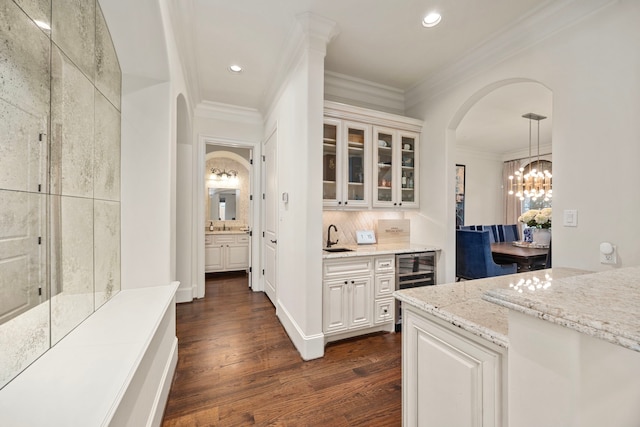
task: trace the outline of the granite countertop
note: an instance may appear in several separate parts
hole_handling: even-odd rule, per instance
[[[542,289],[549,286],[559,279],[588,273],[587,271],[565,268],[554,268],[550,269],[482,279],[465,281],[446,284],[413,288],[396,291],[393,295],[405,304],[408,304],[502,347],[508,348],[508,308],[490,302],[483,299],[483,295],[488,291],[497,289],[514,292],[513,289],[520,288],[524,285]]]
[[[531,289],[524,287],[517,291],[507,288],[490,290],[483,298],[489,302],[560,325],[632,350],[640,352],[640,318],[638,314],[640,307],[640,267],[633,267],[564,278],[554,281],[553,285],[543,289]]]
[[[323,259],[347,258],[357,256],[366,256],[392,254],[431,251],[438,251],[442,249],[433,245],[419,244],[397,243],[395,244],[384,244],[362,245],[338,245],[333,247],[351,249],[351,252],[325,252],[323,249]]]

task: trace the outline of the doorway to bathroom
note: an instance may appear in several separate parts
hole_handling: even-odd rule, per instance
[[[246,279],[246,285],[250,287],[252,283],[252,271],[253,203],[253,147],[234,143],[205,142],[204,146],[203,173],[202,172],[203,191],[198,199],[203,209],[204,260],[201,280],[203,287],[200,297],[204,297],[204,283],[231,274],[235,276],[242,274]]]

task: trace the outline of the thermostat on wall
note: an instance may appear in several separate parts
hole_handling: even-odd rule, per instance
[[[357,244],[375,244],[376,242],[375,233],[371,230],[359,230],[361,231],[356,231],[357,240]]]

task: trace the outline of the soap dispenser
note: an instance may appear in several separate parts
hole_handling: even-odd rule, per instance
[[[211,221],[209,227],[209,231],[214,231],[213,221]]]

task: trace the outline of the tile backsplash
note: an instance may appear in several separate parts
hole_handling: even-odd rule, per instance
[[[339,240],[339,245],[352,245],[356,244],[356,230],[374,230],[377,239],[377,225],[379,219],[404,219],[404,213],[392,211],[323,211],[323,230],[321,243],[323,248],[326,246],[327,238],[327,230],[330,224],[336,225],[337,229],[337,233],[332,230],[332,241]]]

